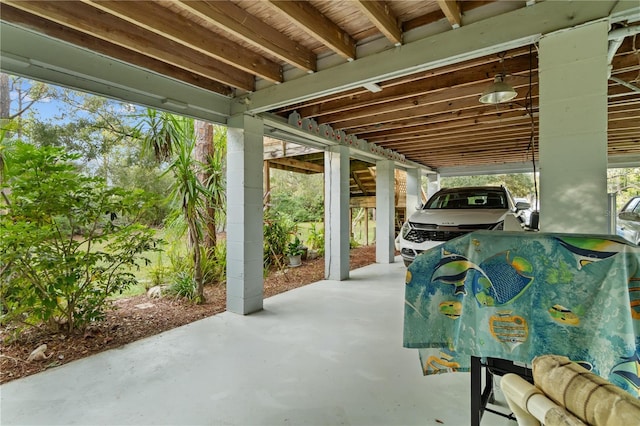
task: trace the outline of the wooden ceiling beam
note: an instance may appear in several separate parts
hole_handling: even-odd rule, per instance
[[[49,36],[99,53],[104,55],[142,68],[147,69],[206,90],[221,94],[229,97],[233,92],[232,88],[221,83],[192,72],[146,56],[114,44],[108,43],[95,37],[67,27],[58,23],[54,22],[15,8],[6,4],[2,4],[2,20],[31,29]]]
[[[445,18],[445,16],[441,9],[424,15],[423,15],[403,23],[403,31],[406,32],[413,29],[439,21],[441,19]],[[488,4],[493,3],[494,0],[466,0],[459,4],[462,13],[469,11]]]
[[[304,31],[327,46],[336,53],[348,60],[354,60],[356,57],[356,44],[352,37],[333,22],[308,3],[303,1],[275,0],[269,0],[269,4],[273,6],[294,22]]]
[[[469,69],[480,66],[489,66],[489,64],[499,64],[499,57],[489,58],[485,57],[477,58],[454,64],[389,80],[379,83],[383,91],[399,85],[403,85],[415,82],[424,79],[436,77],[441,78],[449,75],[463,73]],[[289,111],[298,110],[316,105],[323,105],[333,101],[343,100],[347,103],[358,99],[364,95],[372,95],[371,92],[363,88],[357,88],[314,99],[302,104],[295,104],[281,108],[276,112],[281,113]],[[510,50],[505,56],[505,60],[509,62],[521,56],[529,54],[529,47],[525,46],[517,49]],[[305,117],[314,117],[315,112],[305,113]],[[537,68],[537,58],[533,59],[533,69]],[[493,76],[486,76],[487,80]]]
[[[299,44],[234,4],[228,1],[190,1],[180,0],[175,4],[206,21],[241,39],[255,47],[268,53],[298,68],[308,72],[315,72],[317,68],[316,57],[314,53],[303,45]]]
[[[365,195],[369,195],[369,193],[366,188],[362,183],[356,171],[352,171],[351,173],[351,177],[354,181],[358,189]]]
[[[460,27],[462,25],[461,16],[461,12],[459,4],[456,0],[438,0],[438,4],[440,8],[453,28],[455,29]]]
[[[402,29],[397,18],[387,3],[383,1],[371,0],[354,0],[360,9],[370,20],[385,36],[389,40],[393,43],[398,46],[402,44]]]
[[[281,158],[277,158],[269,159],[269,164],[278,164],[289,167],[316,173],[324,173],[324,166],[309,162],[301,161],[293,158],[283,157]]]
[[[210,58],[205,57],[201,54],[143,28],[138,27],[93,7],[76,1],[59,1],[53,2],[4,0],[4,2],[17,8],[81,32],[139,53],[215,80],[230,86],[247,90],[254,90],[254,76]]]
[[[517,134],[531,134],[531,127],[528,123],[524,122],[518,125],[515,125],[493,129],[485,128],[468,128],[455,132],[451,132],[441,133],[435,132],[427,134],[416,135],[412,137],[400,138],[393,140],[381,142],[377,142],[377,144],[386,148],[397,149],[422,141],[450,141],[455,144],[460,140],[469,140],[470,138],[476,141],[490,140],[494,138],[508,137]],[[534,129],[534,134],[538,133]]]
[[[392,101],[428,94],[438,90],[455,90],[459,86],[478,84],[490,84],[497,73],[502,72],[502,66],[497,62],[485,62],[469,68],[440,74],[440,73],[414,80],[407,84],[389,86],[385,83],[380,84],[383,89],[380,93],[363,92],[350,97],[331,100],[301,108],[296,109],[304,118],[319,118],[325,115],[335,114],[377,104],[385,104]],[[529,60],[528,55],[509,60],[509,73],[518,74],[529,72]],[[537,59],[533,63],[535,73],[537,66]],[[518,76],[517,82],[527,81]],[[478,93],[482,93],[483,88]],[[516,79],[513,77],[508,80]]]
[[[512,145],[519,140],[529,140],[530,136],[530,130],[522,127],[521,129],[509,131],[502,134],[484,134],[481,136],[471,134],[464,138],[449,138],[445,137],[437,138],[426,138],[419,140],[415,140],[405,143],[381,144],[383,147],[396,150],[400,150],[404,153],[409,153],[413,150],[418,149],[432,149],[438,147],[448,151],[452,148],[461,149],[469,149],[486,144],[494,146],[501,144]]]
[[[464,89],[468,97],[456,99],[445,99],[436,103],[431,103],[431,98],[427,96],[416,100],[415,103],[403,101],[403,104],[396,105],[394,110],[390,111],[380,111],[363,117],[352,119],[343,119],[339,121],[331,122],[332,128],[346,130],[353,130],[350,133],[356,131],[352,129],[370,126],[375,128],[381,124],[386,123],[414,118],[421,118],[428,116],[442,114],[448,115],[452,120],[464,113],[464,110],[471,109],[486,110],[490,109],[497,111],[502,108],[505,112],[510,105],[490,106],[479,103],[478,99],[480,92],[474,92],[473,87]],[[524,103],[525,94],[520,90],[521,94],[510,103],[512,106],[515,102]],[[537,86],[534,86],[532,96],[537,97]],[[367,113],[373,112],[373,110],[368,110]]]
[[[454,120],[444,120],[427,124],[421,124],[401,126],[396,129],[379,131],[373,131],[367,134],[359,133],[360,136],[370,142],[374,142],[390,140],[397,137],[409,137],[431,131],[438,132],[446,132],[460,128],[475,126],[486,127],[490,128],[522,122],[523,120],[530,121],[527,113],[523,110],[516,110],[503,113],[498,116],[485,114],[480,116],[476,114],[462,115]]]
[[[472,157],[485,155],[489,156],[494,155],[492,160],[498,162],[502,162],[502,159],[495,154],[500,152],[504,155],[516,156],[529,155],[530,151],[525,144],[517,145],[517,150],[512,146],[503,145],[499,146],[483,147],[477,147],[459,152],[455,152],[448,150],[440,150],[442,151],[433,150],[425,151],[417,157],[426,157],[432,159],[439,159],[454,158],[464,156]]]
[[[82,0],[83,2],[126,21],[215,59],[248,73],[254,74],[273,82],[283,82],[283,73],[280,66],[264,57],[241,46],[201,26],[183,19],[176,19],[176,14],[157,3],[145,1],[132,1]]]

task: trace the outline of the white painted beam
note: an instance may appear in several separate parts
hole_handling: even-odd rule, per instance
[[[0,22],[0,68],[4,72],[72,88],[103,96],[221,124],[225,124],[230,114],[230,99],[223,96],[102,55],[5,22]]]

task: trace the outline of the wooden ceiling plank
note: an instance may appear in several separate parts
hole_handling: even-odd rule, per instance
[[[356,57],[356,44],[352,37],[333,22],[308,3],[303,1],[275,0],[269,0],[269,4],[285,14],[303,30],[308,34],[320,41],[341,56],[349,60],[354,60]]]
[[[443,133],[434,132],[427,134],[422,134],[411,137],[398,138],[393,140],[375,142],[379,145],[388,148],[400,148],[422,140],[435,141],[439,141],[450,140],[454,142],[458,140],[474,140],[481,141],[485,138],[497,138],[516,134],[531,133],[531,125],[523,121],[521,124],[496,129],[482,128],[468,128],[455,132],[449,132]]]
[[[371,21],[385,36],[388,39],[397,46],[402,45],[402,29],[399,24],[399,20],[394,14],[387,3],[383,1],[371,0],[355,0],[356,3],[362,11]]]
[[[145,1],[130,1],[82,0],[82,1],[119,18],[202,53],[248,73],[254,74],[273,82],[283,82],[282,68],[277,64],[260,55],[245,48],[201,26],[183,19],[176,19],[176,14],[156,3]]]
[[[460,137],[442,137],[436,138],[432,137],[408,141],[403,143],[385,144],[380,144],[383,148],[395,149],[405,151],[410,149],[415,146],[419,146],[424,149],[430,149],[435,146],[440,146],[447,149],[455,148],[459,149],[462,147],[473,147],[487,143],[498,146],[501,143],[511,144],[518,139],[528,139],[530,136],[530,129],[524,128],[519,129],[500,134],[484,134],[481,136],[470,134],[466,138]]]
[[[127,22],[90,6],[74,1],[59,1],[53,2],[4,0],[3,3],[11,5],[26,12],[31,13],[81,32],[153,58],[190,71],[230,86],[247,90],[253,90],[255,81],[252,75],[206,57],[175,42],[159,36],[145,29],[131,25]]]
[[[92,36],[15,8],[6,4],[2,4],[2,19],[7,22],[18,24],[57,39],[88,49],[124,62],[132,64],[187,83],[226,96],[232,95],[233,91],[230,87],[192,72],[146,56],[114,44],[108,43]]]
[[[467,100],[469,105],[474,106],[480,106],[478,99],[484,87],[484,83],[479,84],[472,84],[425,93],[420,93],[414,96],[402,98],[395,100],[390,100],[384,103],[378,103],[352,110],[347,114],[343,113],[339,113],[318,117],[318,123],[329,123],[336,128],[344,128],[345,116],[349,117],[349,120],[355,120],[368,117],[378,117],[382,114],[388,114],[400,111],[408,110],[424,106],[442,103],[449,106],[453,101]],[[513,84],[513,88],[519,93],[518,99],[522,100],[528,88],[526,84],[522,85]],[[537,95],[537,85],[532,88],[532,94]]]
[[[454,119],[468,109],[487,109],[485,105],[479,103],[476,97],[466,97],[468,98],[457,99],[430,104],[413,106],[389,112],[384,111],[378,114],[354,119],[345,119],[331,123],[332,127],[336,129],[341,129],[348,133],[354,133],[351,131],[347,131],[357,127],[372,126],[375,128],[381,124],[396,121],[414,118],[418,119],[433,115],[442,114],[449,115],[451,119]],[[515,102],[524,102],[524,93],[515,98],[511,105]],[[505,111],[509,106],[505,105],[500,108]],[[492,107],[497,111],[496,105]],[[537,92],[533,95],[538,96]]]
[[[412,19],[403,23],[403,31],[406,32],[413,29],[439,21],[441,19],[446,18],[442,10],[438,10]],[[461,8],[461,12],[469,11],[488,4],[493,3],[494,0],[466,0],[459,4]]]
[[[461,16],[461,11],[457,0],[438,0],[438,4],[444,14],[453,28],[455,29],[460,27],[462,25]]]
[[[308,72],[315,72],[317,69],[316,56],[311,50],[289,38],[229,1],[191,1],[179,0],[178,5],[203,19],[219,27],[250,44],[298,68]]]
[[[476,114],[464,114],[454,120],[445,120],[437,122],[431,122],[428,124],[406,125],[391,130],[375,131],[365,134],[360,135],[369,142],[383,141],[387,138],[408,137],[414,134],[421,134],[427,132],[433,132],[454,131],[457,129],[475,126],[493,128],[499,126],[530,120],[527,114],[524,110],[517,110],[503,113],[498,116],[485,114],[480,116]]]
[[[389,80],[379,83],[384,92],[396,86],[405,85],[409,83],[414,84],[421,80],[431,78],[436,78],[440,79],[448,76],[461,74],[472,68],[485,66],[486,67],[492,66],[495,70],[485,77],[491,79],[498,69],[502,72],[502,67],[499,62],[498,56],[489,58],[485,57],[477,58],[458,63]],[[359,99],[364,95],[373,95],[369,90],[361,88],[357,88],[314,99],[304,103],[303,105],[295,104],[279,109],[279,113],[296,110],[300,111],[301,108],[322,105],[320,111],[324,111],[328,103],[341,100],[347,103],[352,100]],[[511,61],[515,61],[520,57],[527,55],[526,58],[528,64],[529,47],[525,46],[520,48],[510,50],[505,57],[510,65],[510,73],[512,73],[511,68]],[[313,110],[304,114],[305,117],[314,117],[317,113]],[[537,67],[537,57],[533,62],[534,72]],[[513,73],[519,67],[515,64]],[[387,93],[382,93],[377,96],[382,96]]]
[[[269,162],[271,164],[279,164],[303,170],[319,173],[324,173],[324,166],[309,162],[306,162],[287,157],[280,158],[270,159]]]
[[[344,115],[345,112],[374,105],[386,105],[390,102],[416,97],[422,95],[426,96],[455,97],[467,96],[467,94],[460,94],[456,92],[470,86],[479,86],[476,90],[479,97],[486,85],[491,83],[494,75],[501,71],[498,62],[487,66],[478,66],[466,70],[413,81],[409,84],[387,87],[383,84],[383,90],[378,93],[367,92],[345,98],[325,102],[321,104],[297,109],[301,116],[321,120],[327,115],[336,114]],[[521,57],[509,62],[509,69],[512,74],[528,73],[529,61],[528,57]],[[518,77],[517,82],[522,83],[528,81]],[[509,79],[515,80],[516,76]],[[331,118],[325,119],[330,122]]]
[[[369,195],[368,191],[367,191],[365,186],[362,183],[356,171],[352,171],[351,174],[351,176],[354,181],[361,192],[365,195]]]
[[[479,124],[485,121],[490,122],[494,122],[496,126],[502,125],[500,121],[503,117],[506,123],[510,122],[514,112],[524,118],[526,114],[523,108],[515,108],[505,107],[491,111],[485,106],[477,106],[458,110],[453,114],[447,111],[435,114],[424,115],[391,121],[379,124],[369,125],[366,127],[358,127],[352,128],[346,133],[351,134],[357,134],[360,138],[368,140],[368,135],[373,132],[384,131],[397,131],[401,129],[409,130],[418,126],[440,126],[442,131],[447,131],[448,129],[455,128],[457,120],[475,119]],[[533,109],[534,117],[537,113],[537,109]]]

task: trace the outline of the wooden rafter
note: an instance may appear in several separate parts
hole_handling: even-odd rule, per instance
[[[500,71],[498,63],[488,65],[475,67],[467,69],[463,72],[452,73],[416,80],[409,84],[398,85],[387,87],[381,93],[363,93],[350,98],[342,98],[298,109],[301,116],[316,118],[330,122],[333,120],[332,115],[375,105],[384,105],[384,109],[393,109],[389,102],[398,101],[402,99],[410,99],[414,103],[418,96],[427,95],[433,100],[444,99],[449,99],[457,97],[468,96],[462,89],[466,86],[477,85],[479,81],[485,81],[488,85],[492,79],[486,77],[493,75]],[[529,61],[528,57],[518,57],[509,61],[510,73],[524,73],[528,71]],[[473,89],[479,95],[485,87]]]
[[[338,54],[349,60],[354,60],[356,57],[356,43],[350,35],[322,14],[308,3],[303,1],[275,0],[269,0],[270,4],[285,14],[303,30],[310,35],[323,43]]]
[[[85,4],[74,1],[58,1],[54,2],[34,1],[21,1],[9,0],[3,2],[17,8],[53,21],[89,35],[168,63],[172,65],[218,81],[231,86],[248,90],[254,90],[254,76],[210,58],[205,57],[201,54],[171,40],[161,37],[154,33],[143,28],[132,25],[130,23]]]
[[[294,66],[306,71],[316,71],[317,67],[315,54],[301,44],[297,43],[271,27],[231,2],[225,1],[201,2],[180,0],[176,4],[188,11],[238,37],[256,47]]]
[[[458,28],[462,25],[461,18],[461,14],[460,7],[457,0],[438,0],[438,4],[446,17],[453,28]]]
[[[358,172],[352,170],[351,175],[358,188],[365,196],[369,194],[366,188],[363,184],[358,175]]]
[[[207,90],[228,96],[233,93],[231,88],[213,80],[153,58],[147,57],[133,51],[111,43],[106,43],[102,40],[37,16],[12,7],[3,3],[1,16],[4,21],[24,26],[69,43],[83,47],[131,64],[162,74]]]
[[[143,1],[105,1],[81,0],[90,5],[175,42],[248,73],[253,74],[274,82],[282,82],[282,70],[279,65],[220,36],[203,27],[184,20],[176,20],[173,12],[157,4],[150,5]]]
[[[390,8],[388,4],[383,1],[369,0],[356,0],[356,2],[362,11],[368,16],[371,21],[389,40],[397,45],[402,44],[402,29],[399,23],[398,19]]]
[[[268,160],[271,167],[275,164],[283,165],[292,168],[308,172],[320,173],[324,173],[324,166],[317,164],[298,160],[291,158],[276,158]]]

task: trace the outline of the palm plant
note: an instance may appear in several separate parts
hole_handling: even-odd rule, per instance
[[[205,167],[193,159],[192,154],[195,144],[194,120],[148,109],[146,116],[138,128],[146,135],[143,139],[146,147],[152,149],[159,160],[165,161],[173,157],[165,173],[173,173],[174,181],[171,187],[171,195],[175,203],[179,208],[186,223],[189,247],[192,253],[194,269],[194,279],[197,285],[197,293],[195,298],[198,303],[204,302],[204,283],[202,270],[201,251],[203,214],[206,200],[210,197],[210,193],[196,175],[196,170]]]

